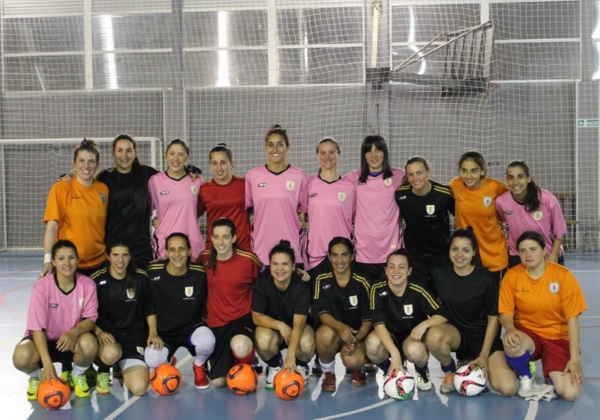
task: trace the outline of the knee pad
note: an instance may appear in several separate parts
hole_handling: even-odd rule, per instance
[[[190,338],[191,343],[195,348],[197,355],[209,355],[213,352],[215,345],[215,339],[214,335],[208,327],[202,326],[194,330]]]
[[[153,347],[146,347],[144,354],[145,361],[149,368],[154,369],[158,367],[158,366],[167,362],[169,350],[165,347],[159,350]]]

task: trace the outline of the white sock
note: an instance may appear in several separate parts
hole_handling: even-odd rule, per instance
[[[72,363],[73,369],[72,373],[74,377],[84,374],[84,373],[89,367],[89,365],[84,367],[82,367],[74,363]]]
[[[36,379],[40,377],[40,374],[41,370],[39,368],[33,371],[34,372],[29,373],[29,377],[31,378],[35,378]]]
[[[335,369],[335,358],[332,362],[328,363],[323,363],[321,360],[320,363],[321,367],[324,373],[334,373]]]

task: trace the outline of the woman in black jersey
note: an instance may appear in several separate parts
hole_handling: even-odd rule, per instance
[[[455,351],[457,359],[463,364],[472,362],[482,368],[492,389],[504,396],[514,395],[517,390],[517,381],[513,371],[507,365],[500,336],[498,316],[498,300],[499,290],[497,282],[489,271],[483,267],[479,258],[477,241],[471,228],[456,230],[451,237],[449,256],[452,264],[434,268],[433,273],[433,287],[441,302],[441,307],[437,314],[446,319],[448,323],[432,326],[427,331],[425,338],[427,347],[431,353],[440,363],[445,376],[440,389],[441,393],[450,393],[455,391],[453,381],[456,364],[450,353]]]
[[[99,307],[95,333],[99,342],[98,367],[99,365],[96,387],[97,394],[105,394],[110,392],[110,367],[117,365],[121,369],[126,387],[136,396],[145,394],[148,384],[148,368],[144,361],[144,349],[147,344],[162,348],[163,344],[157,333],[157,324],[148,284],[148,279],[144,271],[135,269],[128,245],[123,242],[115,242],[107,247],[107,265],[91,275],[96,284]]]

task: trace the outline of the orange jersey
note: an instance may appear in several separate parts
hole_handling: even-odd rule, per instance
[[[499,307],[499,313],[513,316],[515,327],[522,326],[549,340],[569,339],[568,330],[568,320],[579,315],[587,309],[586,302],[579,284],[573,274],[566,268],[560,265],[546,261],[546,268],[544,274],[538,279],[531,278],[522,264],[517,265],[508,271],[502,281],[500,290]]]
[[[449,184],[455,199],[455,208],[456,228],[459,229],[471,226],[477,239],[483,265],[491,271],[498,271],[508,267],[508,253],[506,239],[496,212],[495,201],[498,196],[509,189],[504,184],[494,179],[484,178],[478,189],[472,190],[465,186],[461,178],[454,178]]]
[[[94,181],[92,185],[88,187],[82,185],[74,178],[69,182],[59,181],[53,185],[48,195],[47,204],[44,216],[44,223],[54,220],[58,222],[57,239],[66,239],[72,241],[77,248],[79,259],[79,268],[93,268],[106,260],[104,239],[106,218],[108,205],[108,186],[98,181]]]

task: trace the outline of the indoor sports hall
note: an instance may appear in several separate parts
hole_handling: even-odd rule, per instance
[[[0,0],[0,409],[6,419],[45,418],[183,418],[193,416],[234,419],[400,418],[577,419],[596,418],[600,396],[600,364],[594,354],[599,347],[600,197],[600,0],[32,0]],[[265,162],[264,134],[271,124],[281,124],[290,134],[290,162],[314,176],[319,166],[314,146],[324,137],[334,137],[341,146],[340,172],[346,173],[360,166],[360,144],[366,135],[379,134],[387,140],[392,166],[403,167],[410,156],[424,156],[431,165],[431,179],[446,184],[458,174],[457,161],[462,153],[476,148],[488,160],[487,176],[504,181],[506,165],[513,160],[526,161],[537,184],[558,197],[569,229],[564,239],[565,263],[581,283],[589,309],[580,316],[584,391],[579,401],[526,401],[518,397],[506,398],[487,393],[471,398],[438,392],[443,375],[437,360],[429,361],[434,388],[405,401],[394,401],[381,392],[382,376],[370,375],[364,388],[353,387],[338,361],[336,393],[321,393],[320,378],[311,375],[305,392],[296,401],[284,402],[264,388],[264,373],[259,378],[257,392],[238,397],[226,388],[200,391],[194,388],[190,356],[180,348],[177,365],[183,375],[182,388],[173,396],[161,397],[151,390],[141,398],[133,397],[113,378],[111,394],[72,399],[63,409],[53,413],[26,399],[27,376],[12,367],[12,352],[24,333],[30,292],[43,264],[44,211],[49,188],[72,167],[73,151],[85,136],[100,144],[100,167],[112,167],[111,142],[121,132],[136,138],[140,160],[163,171],[165,146],[171,139],[184,138],[190,145],[191,164],[202,169],[206,182],[212,177],[207,154],[217,143],[226,143],[233,153],[234,173],[240,176]]]

